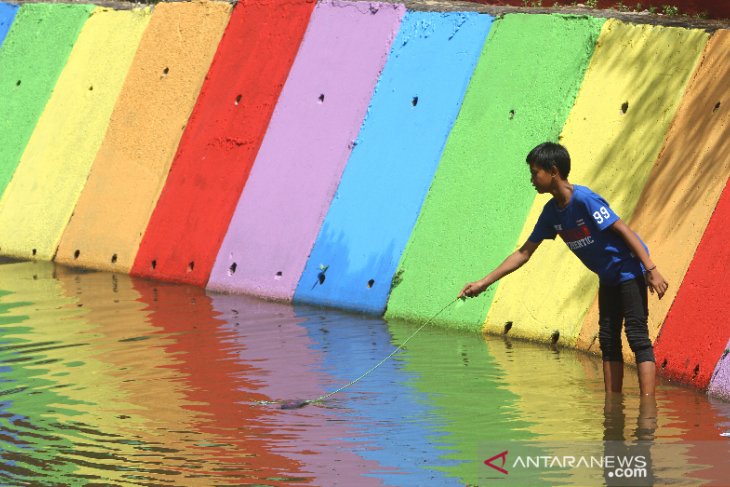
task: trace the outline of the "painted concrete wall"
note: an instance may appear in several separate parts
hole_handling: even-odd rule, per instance
[[[728,357],[730,349],[730,341],[728,343],[723,351],[720,359],[717,363],[708,389],[708,393],[714,396],[730,401],[730,360]]]
[[[210,289],[245,292],[282,299],[291,300],[305,264],[366,113],[369,101],[404,13],[402,5],[341,2],[320,2],[314,12],[296,61],[283,91],[250,177],[240,199],[215,263],[208,285]]]
[[[491,16],[475,14],[426,12],[409,12],[405,18],[370,105],[368,116],[357,139],[357,143],[296,290],[295,300],[383,314],[391,286],[391,282],[439,161],[447,137],[457,115],[468,83],[477,61],[492,21]]]
[[[162,3],[156,6],[142,38],[111,117],[106,135],[98,152],[86,183],[59,245],[55,260],[62,263],[116,271],[129,272],[155,205],[166,180],[174,155],[221,37],[229,19],[231,7],[227,2],[195,2],[191,3]]]
[[[93,9],[93,5],[37,4],[24,4],[19,10],[0,49],[0,195],[3,193],[15,170],[28,141],[69,55],[80,30]]]
[[[574,106],[559,139],[570,150],[572,166],[569,180],[589,187],[606,198],[615,212],[626,221],[630,221],[643,187],[662,146],[667,130],[708,36],[704,31],[662,27],[630,25],[611,19],[604,25],[594,54]],[[485,324],[487,331],[502,332],[506,322],[513,322],[510,335],[548,341],[556,330],[563,344],[575,345],[585,315],[597,292],[598,280],[566,247],[563,241],[545,241],[523,269],[501,281]],[[542,196],[535,199],[519,239],[520,243],[527,240],[547,199]],[[522,169],[527,177],[526,164]]]
[[[0,3],[0,44],[1,46],[8,32],[18,10],[18,6],[12,4]]]
[[[8,30],[0,53],[0,253],[61,262],[197,284],[218,289],[280,299],[295,299],[380,313],[390,290],[387,315],[425,321],[453,299],[465,282],[481,277],[529,235],[544,198],[535,199],[524,161],[526,151],[545,139],[562,140],[574,156],[573,182],[596,188],[643,237],[672,286],[665,300],[651,302],[651,328],[662,373],[718,394],[728,390],[726,348],[730,331],[722,317],[729,303],[722,294],[727,257],[725,222],[730,211],[727,85],[728,30],[709,35],[702,30],[626,24],[589,17],[511,14],[494,21],[472,75],[469,71],[487,27],[487,16],[410,12],[400,37],[391,46],[405,8],[401,5],[335,0],[249,0],[231,8],[222,2],[160,4],[145,14],[72,5],[26,4],[17,9],[0,3],[0,29]],[[510,321],[512,335],[547,341],[556,329],[565,344],[595,351],[595,280],[560,242],[544,243],[528,266],[476,300],[456,304],[438,317],[440,324],[501,333]]]
[[[482,277],[513,249],[522,223],[535,195],[523,163],[525,154],[539,141],[557,137],[578,90],[603,20],[552,15],[518,15],[505,16],[494,23],[465,97],[460,114],[451,132],[428,195],[398,268],[398,283],[392,290],[386,316],[426,320],[455,298],[465,282]],[[480,299],[457,304],[440,315],[440,322],[480,330],[493,293],[489,292]]]
[[[17,169],[0,200],[0,246],[5,254],[27,258],[51,259],[86,180],[89,170],[106,131],[113,107],[142,34],[150,17],[149,9],[120,11],[97,8],[85,23],[44,111],[22,156]]]
[[[659,13],[663,12],[665,6],[677,7],[682,15],[706,14],[711,18],[730,18],[730,3],[723,0],[644,0],[640,2],[627,1],[621,2],[614,0],[596,0],[595,8],[618,10],[618,6],[622,5],[632,11],[635,9],[641,11],[653,7]],[[526,5],[526,0],[466,0],[471,2],[492,5],[509,5],[522,7]],[[540,3],[545,7],[551,7],[556,4],[563,6],[575,6],[576,0],[551,0]],[[527,0],[527,4],[532,5],[538,4],[537,0]],[[585,5],[589,2],[577,2],[577,3]]]
[[[730,175],[730,160],[727,156],[730,146],[728,131],[730,108],[721,102],[726,98],[728,89],[726,80],[730,79],[730,31],[720,31],[713,35],[706,46],[698,66],[688,86],[659,156],[643,189],[630,225],[640,235],[651,251],[653,260],[660,266],[661,273],[671,284],[663,300],[652,299],[649,320],[650,337],[656,338],[679,291],[704,231]],[[598,311],[595,300],[584,321],[578,341],[579,348],[597,351]],[[666,327],[663,339],[682,342],[687,347],[689,334],[704,342],[704,335],[698,335],[682,324],[676,330],[688,330],[671,339]],[[730,328],[712,332],[718,335],[721,342],[730,335]],[[628,345],[624,343],[625,361],[633,362],[634,358]],[[703,364],[708,375],[712,364]]]
[[[670,311],[667,316],[655,345],[657,364],[667,376],[705,388],[708,384],[717,363],[722,357],[730,330],[730,323],[726,318],[727,308],[726,287],[730,282],[728,271],[730,264],[730,227],[727,223],[730,216],[730,183],[725,188],[715,209]]]
[[[304,0],[238,2],[234,10],[184,133],[165,185],[147,227],[132,269],[132,274],[201,285],[205,285],[241,193],[249,174],[283,85],[289,72],[314,6],[313,2]]]

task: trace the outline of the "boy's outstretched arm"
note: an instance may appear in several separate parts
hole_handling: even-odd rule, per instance
[[[516,270],[526,263],[540,244],[528,240],[517,250],[508,256],[502,263],[486,276],[480,280],[466,284],[459,294],[458,298],[469,297],[476,297],[488,288],[492,284],[508,274]]]
[[[625,242],[633,253],[641,262],[646,270],[646,280],[649,288],[652,293],[657,292],[660,300],[666,292],[669,284],[659,272],[656,266],[634,232],[623,220],[618,219],[610,228],[620,236]]]

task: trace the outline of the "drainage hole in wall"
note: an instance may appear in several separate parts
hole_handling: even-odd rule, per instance
[[[668,362],[666,358],[662,361],[661,368],[661,369],[665,369],[667,365]]]
[[[187,268],[187,272],[192,272],[194,269],[195,264],[194,261],[190,261],[188,264]]]
[[[560,337],[560,332],[557,330],[556,330],[552,333],[551,338],[551,342],[555,345],[558,341]]]
[[[515,110],[510,110],[509,113],[509,120],[510,120],[514,119],[515,115]]]
[[[152,260],[151,263],[151,269],[154,270],[156,269],[157,262],[156,260]]]
[[[412,106],[417,106],[419,99],[419,98],[420,97],[416,96],[412,98]]]
[[[275,275],[275,279],[277,279],[277,280],[281,279],[283,273],[281,272],[283,271],[277,271]]]
[[[238,106],[240,103],[242,98],[242,94],[241,96],[240,94],[236,96],[234,103],[234,105]]]
[[[628,100],[621,105],[621,110],[622,114],[625,114],[627,111],[629,107],[629,105]]]
[[[169,73],[169,67],[165,67],[163,70],[163,76],[167,76]]]
[[[692,375],[696,377],[699,373],[700,369],[700,365],[698,363],[694,369],[693,373],[694,374]]]
[[[93,86],[89,86],[88,90],[91,91],[93,91]]]
[[[21,84],[21,80],[19,80],[16,82],[16,86],[20,86]]]
[[[237,267],[237,263],[233,262],[229,268],[229,275],[231,275],[235,274]]]
[[[323,103],[325,99],[325,95],[324,94],[320,94],[318,98],[319,103]]]
[[[37,249],[32,249],[32,255],[35,256],[36,256],[37,252]]]
[[[74,255],[74,259],[78,259],[78,258],[80,255],[80,250],[76,249],[78,250],[75,250]]]
[[[374,279],[370,279],[367,283],[367,287],[370,288],[372,288],[373,287],[375,282]]]
[[[111,263],[114,264],[117,262],[117,254],[113,254],[111,258]]]
[[[721,102],[718,101],[715,105],[713,109],[713,113],[717,111],[720,107],[721,106]]]
[[[318,281],[320,285],[324,284],[325,280],[326,280],[326,276],[324,271],[320,271],[317,277]]]
[[[513,321],[509,321],[505,323],[503,333],[506,334],[510,331],[513,325]]]

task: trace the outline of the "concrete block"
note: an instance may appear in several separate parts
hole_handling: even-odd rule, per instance
[[[661,329],[655,345],[657,368],[665,376],[703,389],[707,387],[718,362],[722,358],[730,332],[730,323],[725,317],[730,304],[726,291],[730,278],[727,270],[730,263],[730,247],[727,243],[730,238],[730,229],[727,224],[730,214],[730,182],[724,190],[703,235],[672,306]]]
[[[465,96],[461,111],[450,134],[432,184],[409,242],[398,266],[397,281],[391,292],[386,317],[404,317],[423,321],[429,319],[455,298],[465,283],[483,276],[513,249],[523,221],[535,196],[523,159],[527,152],[540,141],[557,137],[571,107],[590,57],[603,20],[552,15],[531,15],[515,14],[506,16],[494,22]],[[494,292],[489,290],[482,298],[454,305],[438,317],[436,322],[477,330],[481,328]]]
[[[730,49],[730,31],[718,31],[710,38],[681,102],[658,159],[654,165],[639,199],[630,225],[642,238],[650,249],[652,258],[671,286],[662,300],[651,299],[649,321],[650,338],[656,339],[676,297],[683,287],[683,281],[704,232],[730,175],[730,161],[727,157],[730,147],[728,132],[730,109],[724,99],[727,92],[727,81],[730,77],[730,60],[726,54]],[[705,341],[705,321],[683,322],[673,330],[665,332],[665,340],[675,333],[682,335],[675,338],[684,344],[680,349],[686,351],[694,350],[687,340]],[[595,300],[584,321],[577,344],[579,348],[599,351],[599,342],[595,340],[598,330],[598,309]],[[634,358],[627,342],[623,344],[625,360],[632,362]],[[719,337],[721,343],[730,333],[730,329],[720,331]],[[706,368],[715,364],[705,363]]]
[[[111,113],[142,34],[150,17],[149,9],[119,11],[97,8],[85,24],[23,154],[17,169],[0,200],[0,247],[5,255],[49,260],[53,257],[64,229],[74,209],[108,125]]]
[[[569,179],[573,183],[587,186],[605,198],[617,214],[626,221],[630,221],[640,195],[658,155],[685,88],[708,37],[702,30],[643,25],[630,25],[610,18],[605,24],[578,96],[559,139],[571,153],[572,167]],[[560,343],[575,345],[584,317],[596,296],[598,280],[559,239],[544,242],[524,268],[500,282],[494,301],[486,320],[486,330],[502,333],[506,322],[512,322],[511,335],[545,341],[559,333]],[[549,195],[541,195],[534,200],[518,242],[527,240]],[[530,177],[523,161],[524,178]]]
[[[217,254],[262,141],[281,90],[289,73],[314,6],[311,0],[253,0],[238,3],[234,9],[182,138],[163,189],[147,226],[131,271],[133,275],[194,284],[204,286],[207,282]]]
[[[4,3],[0,3],[0,46],[1,46],[11,26],[16,14],[19,7],[20,6],[12,4]]]
[[[95,6],[88,5],[26,3],[20,8],[0,49],[0,196],[13,175],[35,126],[50,96],[80,31]]]
[[[151,215],[168,174],[174,155],[219,42],[230,16],[231,6],[226,2],[175,2],[156,5],[130,67],[110,120],[109,126],[78,201],[58,247],[55,260],[65,264],[129,273]]]
[[[708,389],[708,393],[709,395],[721,398],[727,401],[730,401],[730,358],[728,357],[730,350],[730,343],[729,341],[722,353],[720,358],[715,367]]]
[[[287,300],[291,299],[332,198],[365,116],[372,93],[404,13],[402,5],[344,2],[336,0],[318,3],[290,74],[282,93],[248,181],[239,201],[220,250],[208,284],[211,289],[241,292]]]
[[[368,114],[333,201],[312,251],[294,297],[295,301],[321,304],[379,314],[384,312],[394,274],[431,182],[448,135],[459,111],[464,94],[492,21],[492,17],[470,13],[409,12],[405,18],[368,110]]]

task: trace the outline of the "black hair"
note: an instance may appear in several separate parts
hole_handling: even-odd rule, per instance
[[[552,167],[556,167],[560,175],[563,179],[567,179],[571,167],[569,154],[566,148],[559,144],[551,142],[545,142],[532,149],[526,158],[526,163],[536,165],[544,169],[549,171]]]

